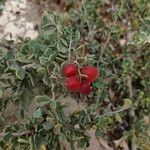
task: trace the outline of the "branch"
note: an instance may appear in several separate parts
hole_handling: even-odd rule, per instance
[[[10,134],[14,137],[16,137],[26,135],[32,135],[36,132],[33,130],[28,130],[26,131],[18,132]]]
[[[129,91],[129,96],[131,100],[133,96],[132,85],[132,80],[130,76],[126,77],[128,78],[127,83],[127,84]]]
[[[116,111],[113,111],[100,115],[100,117],[109,116],[111,116],[117,113],[119,113],[125,110],[130,109],[128,108],[123,108]]]
[[[24,136],[25,135],[30,135],[28,136],[32,135],[30,136],[34,135],[35,131],[34,129],[30,130],[20,132],[12,133],[11,132],[11,136],[16,137]],[[4,137],[6,134],[7,133],[0,133],[0,137]]]
[[[34,63],[30,64],[28,64],[23,66],[23,69],[26,70],[31,68],[36,64]]]
[[[72,38],[72,34],[70,37],[70,40],[68,52],[68,60],[70,63],[71,59],[71,50]]]

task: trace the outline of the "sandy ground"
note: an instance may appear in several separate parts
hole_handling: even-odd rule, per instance
[[[19,37],[29,37],[32,39],[36,38],[38,35],[38,28],[40,21],[41,13],[40,6],[30,1],[27,2],[27,0],[18,0],[20,1],[12,0],[7,0],[5,3],[5,7],[0,18],[0,39],[6,37],[11,34],[12,38],[15,40]]]

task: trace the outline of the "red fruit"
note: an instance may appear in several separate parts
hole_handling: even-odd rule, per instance
[[[76,92],[80,89],[81,83],[78,77],[69,77],[71,78],[66,78],[65,81],[65,85],[67,89],[73,92]]]
[[[90,85],[91,84],[87,81],[83,81],[85,82],[82,82],[79,92],[84,95],[87,95],[91,92],[92,88]]]
[[[62,71],[64,76],[67,77],[76,76],[78,72],[78,67],[74,64],[65,64],[63,67]]]
[[[86,78],[87,81],[92,82],[96,80],[99,74],[97,69],[94,67],[88,66],[86,66],[82,68],[81,69],[80,71],[82,75],[83,74],[87,75],[87,80]]]

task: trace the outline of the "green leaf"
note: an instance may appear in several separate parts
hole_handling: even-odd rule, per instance
[[[50,104],[51,108],[55,109],[56,107],[56,101],[52,99],[51,100],[48,96],[44,95],[42,96],[36,96],[35,99],[34,99],[37,104],[37,105],[42,106],[47,105],[45,104]]]
[[[54,134],[58,135],[59,134],[62,127],[62,124],[59,124],[55,125],[53,130]]]
[[[3,55],[4,55],[2,50],[0,48],[0,61],[3,57]]]
[[[132,104],[132,101],[129,99],[124,99],[124,102],[123,107],[126,108],[130,108]]]
[[[21,62],[25,63],[29,63],[32,62],[28,59],[27,59],[26,55],[25,55],[21,53],[19,51],[16,55],[18,61]]]
[[[0,150],[2,150],[5,146],[5,145],[4,141],[0,140]]]
[[[35,99],[34,99],[37,104],[37,105],[42,106],[43,106],[50,103],[50,98],[48,96],[44,95],[42,96],[36,96]]]
[[[50,130],[52,128],[51,124],[47,121],[43,123],[43,128],[46,130]]]
[[[121,31],[120,27],[117,25],[113,26],[112,25],[111,32],[114,33],[118,33],[118,35]]]
[[[29,48],[28,42],[27,44],[25,44],[21,47],[20,52],[24,53],[23,54],[27,52]]]
[[[59,140],[62,141],[66,140],[66,137],[64,133],[60,132],[59,135]]]
[[[90,120],[87,113],[83,110],[80,112],[79,124],[86,128],[86,126],[87,128],[90,122]]]
[[[36,148],[36,150],[37,148],[38,150],[41,145],[43,141],[43,140],[40,134],[36,133],[34,135],[34,140]],[[41,150],[42,149],[40,149],[40,150]]]
[[[8,142],[12,136],[11,133],[6,133],[3,139],[4,141]]]
[[[107,118],[108,117],[104,117],[102,118],[98,118],[96,124],[94,124],[98,127],[97,128],[102,130],[106,128],[109,123],[111,123],[111,119],[109,117]]]
[[[50,62],[55,60],[55,59],[57,55],[55,52],[54,54],[52,54],[49,56],[49,60]]]
[[[25,70],[24,69],[20,67],[20,69],[19,67],[16,71],[16,75],[18,79],[23,80],[25,76]]]
[[[81,36],[80,33],[79,29],[78,31],[77,29],[75,35],[76,33],[75,37],[76,35],[75,40],[78,41],[79,41]]]
[[[45,145],[43,143],[40,147],[40,150],[46,150],[47,149]]]
[[[64,44],[64,42],[63,44],[60,40],[57,44],[57,48],[59,52],[63,53],[67,53],[68,49]]]
[[[50,64],[54,59],[55,61],[55,59],[57,55],[56,53],[53,53],[48,56],[50,57],[44,56],[39,57],[39,60],[41,65],[45,65]]]
[[[19,67],[17,63],[16,62],[12,62],[14,63],[12,63],[11,62],[10,69],[14,70],[17,70]]]
[[[15,56],[13,51],[8,51],[6,55],[6,60],[9,61],[14,61],[15,60]]]
[[[43,74],[47,73],[46,72],[46,68],[42,67],[41,67],[37,69],[37,72]]]
[[[66,41],[62,38],[60,38],[61,43],[65,46],[68,47],[68,45]]]
[[[102,137],[104,134],[104,132],[102,130],[98,129],[95,131],[95,134],[96,138]]]
[[[87,148],[89,144],[89,140],[86,138],[84,138],[79,141],[80,145],[81,148],[86,149]]]
[[[53,50],[49,48],[44,51],[44,56],[47,57],[49,57],[52,53],[53,55]]]
[[[19,138],[17,141],[20,143],[28,144],[30,142],[25,139]]]
[[[29,76],[32,86],[34,86],[34,82],[33,78],[30,73],[27,73],[28,77]]]
[[[49,61],[50,60],[46,57],[44,56],[40,56],[42,57],[39,57],[40,64],[42,65],[46,65]]]
[[[51,99],[50,104],[50,106],[54,109],[56,109],[57,105],[56,101],[53,99]]]
[[[51,81],[50,77],[46,74],[45,74],[43,78],[43,82],[48,86],[50,87],[52,82]]]
[[[55,123],[54,119],[52,118],[48,118],[50,119],[46,119],[49,121],[45,121],[43,124],[43,128],[46,130],[49,130],[53,128]]]
[[[58,57],[62,59],[68,59],[67,58],[68,56],[66,54],[58,53]],[[63,61],[64,61],[65,60],[63,60]]]
[[[39,41],[37,40],[38,41],[33,40],[29,42],[29,52],[30,54],[35,56],[35,58],[39,58],[37,57],[42,56],[43,53],[41,45]]]
[[[90,104],[92,105],[88,108],[87,109],[87,113],[90,114],[94,114],[92,113],[96,112],[96,110],[98,106],[95,104]]]
[[[31,150],[36,150],[33,137],[29,137],[30,149]]]
[[[54,18],[54,16],[53,12],[49,12],[51,13],[47,13],[47,14],[43,16],[41,24],[41,31],[45,32],[43,33],[46,34],[50,34],[50,33],[55,31],[57,29],[56,26]]]
[[[43,111],[41,107],[39,108],[35,111],[33,115],[35,119],[36,118],[41,118],[43,113]]]
[[[119,113],[116,113],[115,116],[115,120],[119,122],[123,121],[122,120],[122,119]]]

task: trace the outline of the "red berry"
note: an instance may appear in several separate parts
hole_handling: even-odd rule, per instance
[[[74,64],[65,64],[63,67],[62,71],[64,76],[67,77],[76,76],[78,72],[78,67]]]
[[[87,81],[83,81],[85,82],[82,82],[79,92],[84,95],[87,95],[91,92],[92,88],[90,85],[91,84]]]
[[[82,68],[81,69],[80,71],[82,75],[83,74],[87,75],[87,80],[86,78],[87,81],[92,82],[96,80],[99,74],[97,69],[94,67],[88,66],[86,66]]]
[[[76,92],[80,89],[81,83],[78,77],[75,76],[75,77],[66,78],[65,81],[65,85],[67,89],[73,92]]]

